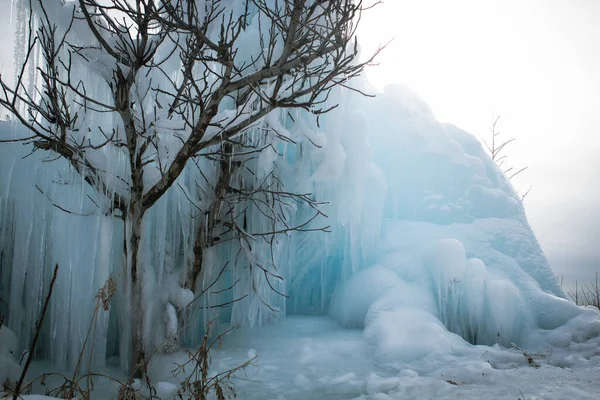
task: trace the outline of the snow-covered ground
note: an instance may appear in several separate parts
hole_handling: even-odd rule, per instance
[[[595,347],[595,356],[572,349],[550,349],[546,352],[532,355],[535,366],[518,350],[484,346],[461,345],[448,351],[434,353],[407,363],[378,363],[372,349],[364,339],[362,329],[341,329],[337,323],[327,317],[287,317],[277,326],[234,331],[225,338],[223,348],[213,351],[212,373],[236,367],[256,355],[256,361],[234,380],[238,399],[264,399],[289,400],[312,399],[361,399],[368,400],[403,399],[575,399],[597,399],[600,392],[600,349],[597,338],[588,341],[587,346]],[[170,373],[186,357],[181,353],[155,358],[150,367],[150,376],[157,387],[169,388],[163,382],[178,384],[178,379]],[[116,398],[116,389],[114,385],[98,382],[96,398]],[[569,360],[569,367],[555,366]],[[42,397],[24,397],[33,400]]]
[[[249,334],[239,330],[226,339],[224,348],[214,353],[213,368],[219,370],[228,369],[242,362],[255,353],[258,357],[254,365],[247,370],[245,380],[236,380],[238,396],[243,399],[409,399],[436,399],[447,398],[540,399],[597,399],[600,392],[600,350],[597,339],[591,339],[598,355],[587,360],[575,352],[569,355],[563,352],[533,355],[540,368],[533,367],[524,355],[518,350],[495,347],[464,345],[446,352],[436,352],[407,363],[400,362],[381,364],[377,362],[372,348],[366,344],[361,329],[343,329],[327,317],[289,317],[278,326],[255,329]],[[565,357],[574,361],[568,369],[552,366]]]

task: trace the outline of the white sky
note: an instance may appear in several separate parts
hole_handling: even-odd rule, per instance
[[[398,82],[407,84],[429,103],[439,120],[453,123],[479,137],[486,137],[494,115],[502,115],[499,126],[504,137],[518,138],[510,149],[508,162],[515,167],[530,166],[515,182],[516,189],[525,190],[530,184],[534,187],[524,202],[530,221],[557,274],[565,277],[566,285],[577,279],[589,280],[600,268],[600,134],[600,0],[386,0],[383,4],[364,14],[359,37],[366,55],[380,43],[395,38],[379,59],[381,65],[370,70],[369,77],[375,86]],[[7,73],[12,69],[12,29],[10,25],[10,0],[0,0],[0,72]]]
[[[500,115],[499,128],[505,138],[518,138],[508,149],[508,163],[514,167],[530,166],[513,183],[521,192],[534,185],[525,202],[528,217],[557,275],[564,276],[567,286],[576,279],[589,280],[600,268],[600,122],[600,0],[385,0],[383,4],[364,14],[359,39],[366,54],[371,53],[379,43],[394,38],[379,59],[380,65],[367,72],[371,81],[377,88],[393,82],[405,83],[430,104],[439,120],[453,123],[480,138],[488,138],[493,116]]]

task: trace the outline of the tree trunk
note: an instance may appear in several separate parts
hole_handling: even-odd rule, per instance
[[[225,204],[224,200],[230,189],[231,180],[234,173],[238,166],[232,160],[233,145],[229,143],[224,143],[221,148],[221,159],[219,162],[219,174],[217,183],[215,189],[215,200],[211,205],[200,221],[196,234],[193,251],[194,255],[194,259],[186,280],[186,288],[196,291],[196,282],[202,271],[202,263],[205,250],[214,245],[215,241],[222,239],[215,237],[214,233],[215,229],[221,224],[221,213]]]
[[[129,323],[129,332],[122,332],[125,338],[129,333],[128,354],[120,354],[127,359],[122,361],[121,364],[123,368],[137,378],[142,377],[144,370],[144,342],[143,337],[144,315],[144,310],[142,298],[142,284],[143,280],[139,273],[139,251],[142,228],[143,212],[132,201],[125,223],[126,261],[124,275],[125,294],[127,292],[126,306],[122,308],[123,326],[127,330],[127,320]]]
[[[127,369],[134,377],[139,378],[143,376],[145,369],[145,347],[144,338],[145,308],[143,302],[143,284],[144,280],[140,256],[140,247],[143,219],[146,209],[142,206],[143,192],[143,168],[138,168],[132,156],[132,184],[131,197],[125,223],[126,229],[125,236],[127,243],[126,255],[127,259],[126,268],[124,275],[127,279],[125,283],[130,296],[128,308],[123,311],[130,313],[130,340]]]
[[[207,233],[206,229],[208,225],[207,221],[208,215],[205,213],[197,228],[193,251],[194,257],[192,262],[192,266],[188,271],[185,287],[195,292],[197,280],[201,273],[203,256],[206,245],[206,241]]]
[[[139,272],[139,250],[141,235],[143,214],[140,212],[132,212],[130,228],[131,232],[129,239],[130,274],[131,312],[131,344],[129,361],[131,370],[135,378],[139,378],[143,375],[145,362],[144,357],[144,340],[143,336],[144,316],[144,310],[142,298],[142,281]]]

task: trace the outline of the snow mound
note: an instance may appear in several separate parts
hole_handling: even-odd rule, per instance
[[[551,347],[578,348],[588,360],[598,353],[598,348],[581,346],[585,342],[598,339],[600,332],[600,319],[597,311],[578,307],[565,299],[543,291],[535,280],[511,263],[499,263],[487,265],[479,258],[467,258],[468,251],[461,241],[455,238],[437,239],[436,226],[430,225],[430,232],[423,236],[401,224],[390,231],[386,241],[387,253],[383,251],[378,265],[359,272],[340,288],[333,299],[330,314],[344,326],[365,326],[364,339],[374,347],[379,362],[409,361],[435,354],[447,353],[470,344],[501,345],[509,349],[514,343],[528,348],[545,349]],[[409,260],[402,256],[405,247],[411,250]],[[467,230],[481,228],[476,224],[471,224]]]
[[[331,306],[331,314],[346,327],[355,328],[362,328],[364,325],[364,320],[368,310],[372,303],[383,293],[396,287],[402,283],[398,276],[393,272],[382,267],[376,266],[359,272],[345,285],[334,295]]]
[[[19,364],[17,358],[20,354],[18,352],[18,341],[16,335],[9,329],[3,325],[0,328],[0,389],[4,384],[11,389],[16,384],[21,374],[22,368]]]

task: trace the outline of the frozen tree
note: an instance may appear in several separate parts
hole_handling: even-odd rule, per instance
[[[13,85],[0,78],[0,104],[31,132],[31,136],[4,140],[30,143],[34,151],[47,151],[65,159],[103,200],[96,203],[106,213],[123,219],[125,261],[121,296],[131,314],[130,332],[121,332],[131,349],[123,365],[133,371],[145,364],[144,353],[153,350],[143,341],[144,309],[142,302],[143,271],[139,250],[145,213],[177,182],[184,169],[195,163],[202,173],[201,159],[209,159],[219,164],[218,180],[212,184],[211,205],[200,209],[207,222],[199,223],[194,262],[187,275],[186,286],[193,289],[202,265],[202,252],[213,245],[215,226],[223,227],[238,239],[245,250],[256,235],[271,237],[278,232],[307,228],[306,224],[289,225],[279,231],[276,226],[286,222],[274,210],[274,204],[283,201],[301,202],[317,210],[317,203],[305,194],[286,193],[273,175],[258,185],[235,185],[244,179],[234,173],[267,145],[246,135],[251,129],[277,130],[263,120],[275,110],[300,109],[317,116],[334,108],[327,99],[335,86],[345,86],[370,62],[357,62],[356,25],[363,10],[360,0],[251,0],[239,1],[217,0],[31,0],[28,5],[30,14],[25,53]],[[245,223],[248,206],[238,207],[239,203],[252,204],[270,220],[274,228],[250,233]],[[267,280],[270,272],[264,269]]]

